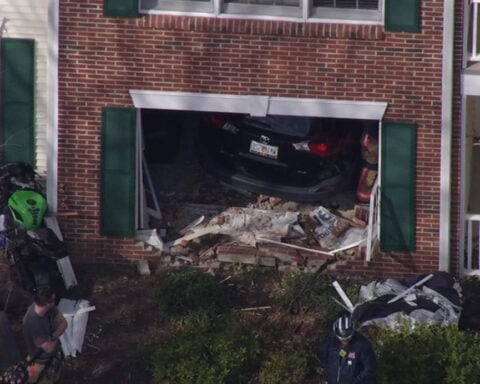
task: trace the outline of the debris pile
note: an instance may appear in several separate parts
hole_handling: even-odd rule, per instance
[[[183,214],[182,220],[185,225],[182,229],[175,231],[159,230],[162,235],[162,261],[171,266],[196,265],[211,267],[216,267],[222,262],[255,264],[283,269],[296,268],[301,270],[314,271],[327,260],[347,258],[361,257],[367,238],[368,206],[357,205],[351,211],[330,210],[322,206],[302,206],[298,203],[267,196],[260,195],[255,203],[244,207],[229,207],[195,204],[186,204],[178,210]],[[189,221],[184,219],[189,216]]]

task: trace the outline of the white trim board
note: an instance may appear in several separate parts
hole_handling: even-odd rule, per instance
[[[449,0],[444,0],[443,37],[442,83],[441,138],[441,161],[440,184],[440,214],[439,253],[439,270],[450,272],[450,253],[451,217],[450,213],[451,207],[451,182],[452,144],[452,123],[454,70],[453,66],[454,60],[454,54],[453,49],[454,45],[455,13],[455,3]]]
[[[59,38],[59,0],[48,0],[48,45],[47,68],[47,131],[46,135],[47,147],[47,168],[46,191],[49,208],[52,212],[57,212],[58,208],[58,74],[59,48],[58,44]]]
[[[387,102],[373,102],[342,100],[332,100],[297,98],[291,98],[251,95],[239,95],[200,93],[177,92],[169,92],[142,90],[131,90],[130,93],[135,107],[140,108],[210,112],[246,113],[255,116],[265,116],[269,114],[278,115],[287,115],[340,118],[382,120],[387,106]]]
[[[462,95],[469,96],[480,96],[480,70],[468,69],[463,71],[462,78]]]

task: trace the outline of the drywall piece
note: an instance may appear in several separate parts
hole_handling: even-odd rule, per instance
[[[135,234],[135,240],[144,242],[145,243],[152,246],[157,249],[161,251],[163,251],[164,247],[164,243],[163,242],[158,235],[158,233],[156,229],[149,229],[143,230],[137,230]]]
[[[340,296],[348,309],[350,313],[352,313],[354,309],[354,307],[352,303],[344,291],[341,287],[339,283],[335,280],[332,284],[337,291],[337,292]]]
[[[404,291],[388,301],[388,304],[392,303],[408,295],[411,291],[415,289],[429,280],[434,276],[433,274],[429,274],[424,278],[419,281]]]
[[[62,276],[66,290],[78,284],[72,265],[69,256],[67,256],[60,259],[57,259],[57,266]]]
[[[148,260],[142,259],[137,261],[137,269],[141,276],[142,275],[151,275],[151,271],[149,265]]]
[[[90,305],[89,301],[83,299],[78,301],[62,298],[57,306],[66,319],[68,325],[66,330],[60,338],[61,346],[65,357],[76,357],[77,353],[82,352],[83,345],[88,319],[89,312],[95,310],[95,306]]]
[[[48,228],[52,230],[60,241],[64,241],[62,233],[59,226],[57,218],[54,216],[45,216],[44,218],[44,222],[47,227]]]

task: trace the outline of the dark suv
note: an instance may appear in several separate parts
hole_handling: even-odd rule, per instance
[[[288,116],[278,116],[254,117],[247,115],[211,113],[203,115],[198,137],[200,161],[206,170],[228,185],[236,189],[271,195],[297,201],[317,201],[334,192],[349,189],[355,189],[361,163],[360,138],[365,122],[360,120],[346,119],[334,119]]]

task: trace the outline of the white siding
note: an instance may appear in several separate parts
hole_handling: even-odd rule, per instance
[[[36,70],[36,78],[35,113],[36,135],[37,171],[41,174],[45,174],[47,166],[47,101],[52,99],[48,96],[47,87],[48,17],[48,8],[49,0],[0,0],[0,19],[4,20],[4,28],[2,36],[10,38],[26,38],[35,40]]]

